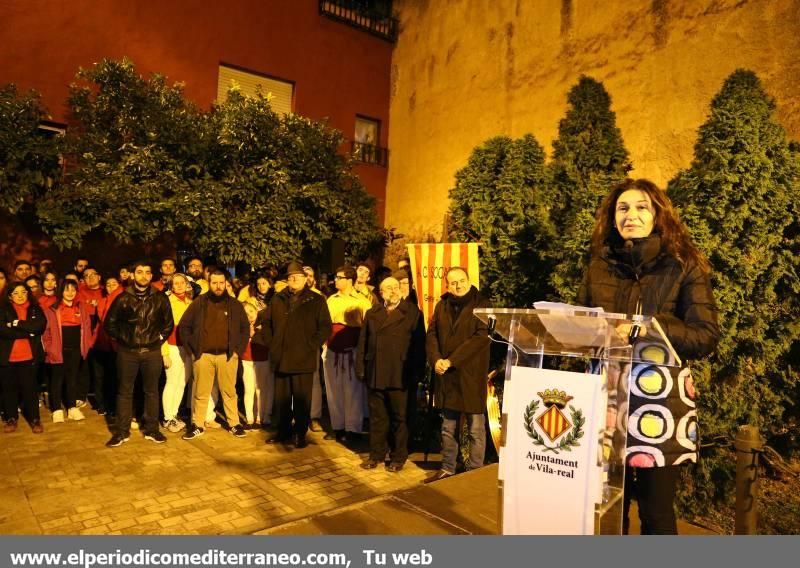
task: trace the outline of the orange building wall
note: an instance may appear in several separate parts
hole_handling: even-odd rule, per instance
[[[184,82],[186,96],[207,109],[216,97],[219,63],[227,63],[295,82],[295,112],[315,120],[329,118],[329,124],[352,139],[356,114],[374,117],[381,121],[381,147],[388,144],[391,44],[345,24],[334,21],[319,14],[317,0],[135,0],[0,0],[0,84],[15,83],[21,90],[34,89],[41,93],[54,121],[66,123],[66,97],[77,70],[105,58],[130,58],[142,74],[160,72],[172,82]],[[376,198],[379,217],[383,219],[387,169],[363,164],[355,168],[368,190]]]

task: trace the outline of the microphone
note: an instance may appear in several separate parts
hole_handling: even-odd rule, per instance
[[[496,326],[497,321],[495,316],[493,315],[489,315],[487,324],[488,326],[488,335],[491,337],[494,333]]]
[[[633,317],[635,323],[631,327],[628,340],[630,345],[632,345],[636,342],[639,337],[641,333],[641,325],[637,322],[641,321],[642,313],[642,303],[640,297],[637,301],[635,310],[636,312]]]
[[[623,246],[630,256],[631,266],[635,278],[638,284],[640,279],[639,277],[639,273],[633,253],[634,243],[631,239],[626,239]],[[637,341],[641,333],[641,325],[638,323],[634,323],[629,332],[629,344],[632,345]],[[640,288],[640,296],[637,301],[633,318],[635,322],[640,321],[642,316],[641,287]]]

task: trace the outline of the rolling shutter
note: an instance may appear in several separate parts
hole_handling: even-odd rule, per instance
[[[259,88],[264,96],[271,94],[270,104],[275,112],[282,115],[292,112],[293,91],[294,87],[293,83],[267,77],[221,64],[219,70],[217,102],[222,102],[226,99],[228,90],[233,82],[238,85],[241,93],[246,96],[255,96]]]

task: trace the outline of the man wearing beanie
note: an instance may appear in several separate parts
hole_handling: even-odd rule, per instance
[[[287,286],[273,296],[262,327],[262,335],[253,337],[254,343],[261,343],[269,347],[271,364],[275,373],[275,393],[273,415],[273,423],[277,424],[277,433],[267,440],[268,444],[293,442],[297,449],[307,447],[306,436],[308,430],[313,376],[316,369],[319,350],[331,332],[331,319],[324,297],[308,288],[307,277],[300,263],[292,262],[287,267]]]

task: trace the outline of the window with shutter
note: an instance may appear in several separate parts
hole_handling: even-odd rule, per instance
[[[236,85],[240,92],[246,96],[255,96],[259,89],[263,95],[269,97],[271,106],[275,112],[282,115],[293,112],[294,83],[245,70],[229,65],[219,65],[217,103],[223,102],[226,98],[228,90],[232,85]]]

